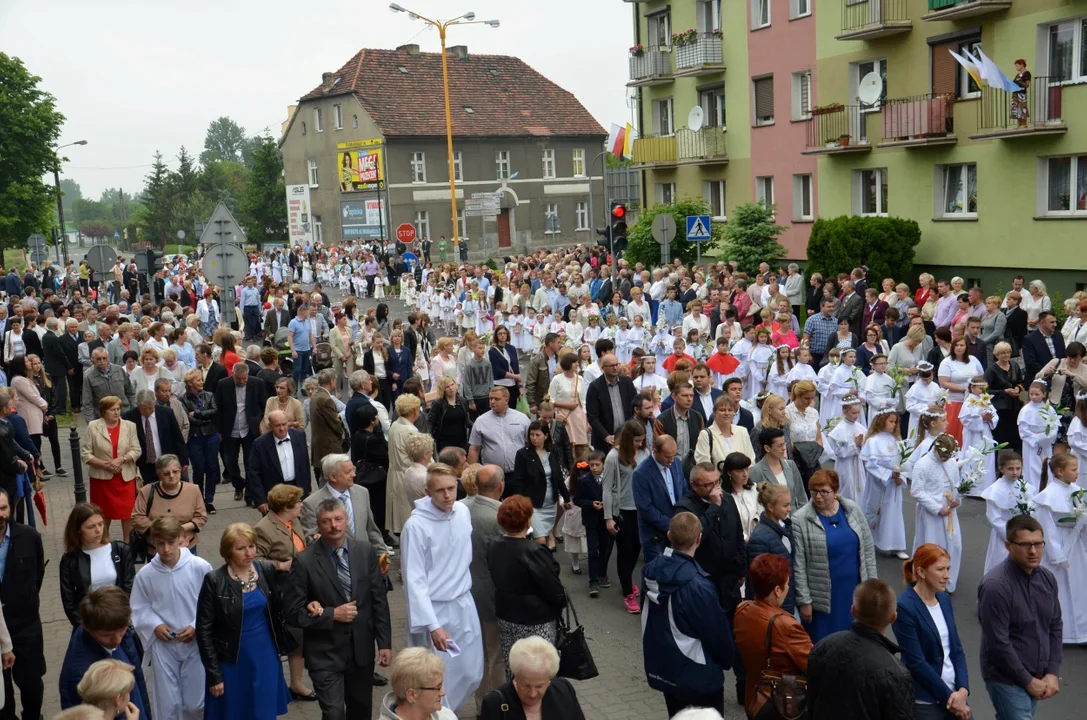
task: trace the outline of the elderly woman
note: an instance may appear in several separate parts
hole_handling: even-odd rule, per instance
[[[714,422],[706,427],[699,433],[695,449],[695,462],[711,462],[715,467],[733,452],[742,452],[754,461],[755,455],[748,433],[740,426],[733,423],[739,407],[737,402],[727,395],[721,395],[714,402]]]
[[[1008,443],[1009,448],[1018,453],[1022,451],[1022,441],[1017,428],[1017,420],[1019,412],[1022,407],[1021,395],[1024,390],[1023,372],[1018,364],[1012,362],[1012,346],[1006,342],[999,342],[992,348],[994,359],[986,369],[985,376],[993,406],[997,413],[998,422],[992,433],[995,444]]]
[[[142,453],[137,437],[137,429],[134,423],[121,419],[121,399],[115,396],[106,396],[101,399],[98,406],[100,417],[90,422],[81,445],[81,459],[89,467],[90,487],[90,501],[102,509],[104,521],[103,537],[108,538],[111,522],[115,520],[121,520],[123,540],[127,540],[133,523],[132,516],[136,498],[136,464]]]
[[[135,570],[130,550],[127,542],[111,541],[103,533],[104,521],[102,512],[96,505],[89,503],[78,503],[72,510],[67,520],[64,535],[65,552],[60,561],[60,587],[62,604],[65,614],[74,628],[80,624],[79,604],[89,591],[112,584],[121,587],[127,595],[131,593]]]
[[[861,508],[850,500],[839,497],[839,476],[832,470],[819,470],[811,478],[808,484],[812,499],[793,515],[796,600],[801,617],[814,643],[832,633],[849,628],[852,623],[851,609],[853,592],[859,583],[877,576],[874,545],[868,523]]]
[[[305,419],[302,402],[293,396],[295,391],[295,386],[292,378],[284,376],[277,379],[275,383],[275,394],[267,400],[261,426],[261,432],[267,432],[270,428],[268,417],[272,412],[281,411],[287,415],[289,428],[304,429],[305,425]]]
[[[791,569],[789,560],[776,554],[766,553],[756,557],[750,565],[747,583],[748,594],[754,598],[738,605],[734,618],[734,633],[737,650],[744,667],[750,669],[746,676],[745,709],[748,718],[756,718],[769,699],[770,688],[760,682],[761,670],[765,668],[787,675],[804,677],[807,671],[809,655],[813,646],[812,640],[785,604],[792,594],[790,579]]]
[[[195,369],[187,372],[184,378],[186,391],[180,399],[190,419],[189,437],[187,443],[192,473],[192,482],[202,489],[207,512],[215,515],[214,496],[220,478],[219,457],[220,438],[218,424],[218,410],[214,394],[204,391],[203,375],[201,370]]]
[[[160,364],[160,352],[153,347],[145,346],[141,350],[139,358],[139,366],[130,376],[135,393],[144,390],[154,390],[154,384],[161,377],[172,381],[174,377],[168,372],[163,370]]]
[[[207,510],[199,488],[195,483],[182,483],[180,461],[176,455],[164,454],[155,461],[155,469],[158,481],[144,486],[138,494],[132,516],[132,525],[139,534],[146,534],[155,518],[166,516],[173,517],[180,523],[187,542],[186,546],[195,554],[199,533],[207,521]],[[153,554],[153,549],[148,542],[148,551]]]
[[[96,661],[90,665],[76,686],[76,690],[83,703],[78,708],[91,708],[97,710],[97,718],[115,718],[122,717],[133,720],[140,717],[140,708],[131,701],[131,694],[136,688],[137,680],[133,666],[119,660],[109,658]],[[137,697],[142,696],[142,704],[149,705],[142,675],[140,679],[141,688],[137,693]],[[84,718],[95,717],[89,714],[77,717]],[[10,648],[10,640],[4,646]]]
[[[928,273],[922,273],[919,277],[918,282],[919,286],[914,295],[914,303],[917,307],[922,308],[922,314],[926,320],[931,320],[935,305],[934,300],[936,296],[934,285],[934,277]],[[931,302],[933,306],[931,310],[925,308]]]
[[[416,500],[423,498],[426,494],[427,468],[433,461],[433,452],[434,448],[432,438],[427,434],[419,433],[407,437],[406,444],[406,449],[408,456],[412,463],[404,472],[403,481],[403,488],[410,507],[414,508]]]
[[[293,563],[293,559],[306,548],[300,524],[296,522],[301,512],[302,488],[293,485],[277,484],[267,494],[268,513],[253,527],[256,537],[256,558],[274,564],[276,570],[282,573],[289,572]],[[304,686],[303,671],[302,634],[295,628],[287,625],[287,631],[294,639],[297,646],[288,656],[290,679],[288,689],[293,700],[313,701],[317,699],[316,694]]]
[[[480,714],[481,720],[584,720],[585,716],[579,704],[574,688],[568,680],[557,676],[559,665],[559,655],[551,643],[540,636],[530,636],[517,641],[509,651],[509,661],[513,679],[490,693],[484,698]]]
[[[1065,347],[1065,358],[1055,358],[1047,363],[1038,373],[1036,378],[1048,381],[1050,386],[1049,395],[1050,404],[1060,407],[1075,408],[1076,396],[1087,392],[1087,365],[1084,361],[1087,349],[1082,343],[1072,342]]]
[[[414,506],[408,500],[408,496],[404,486],[404,475],[413,462],[407,448],[408,437],[419,433],[415,423],[419,416],[421,405],[419,398],[411,394],[403,394],[396,399],[395,409],[398,416],[389,429],[388,442],[389,466],[387,484],[387,514],[386,521],[389,532],[399,534]]]
[[[1038,279],[1030,282],[1028,286],[1028,293],[1021,295],[1020,308],[1027,313],[1028,327],[1032,329],[1037,325],[1039,314],[1044,311],[1052,311],[1052,301],[1042,280]]]
[[[416,647],[402,650],[392,662],[390,675],[391,691],[382,698],[379,710],[379,720],[456,720],[456,713],[443,705],[445,693],[443,686],[444,666],[440,658],[429,649]]]

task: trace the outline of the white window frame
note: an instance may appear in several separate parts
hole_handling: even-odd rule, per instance
[[[793,174],[793,221],[814,221],[814,183],[812,174]],[[807,212],[805,212],[805,205],[807,205]]]
[[[353,114],[352,117],[352,128],[357,130],[358,126],[358,118],[357,114]]]
[[[755,30],[771,26],[772,21],[771,10],[772,0],[751,0],[751,29]],[[765,17],[765,22],[762,21]]]
[[[461,240],[465,240],[469,239],[467,230],[466,209],[462,206],[458,211],[457,219],[458,229],[458,235]]]
[[[710,209],[712,220],[722,222],[727,221],[727,208],[726,199],[727,185],[725,180],[722,179],[718,180],[707,180],[703,181],[702,193],[704,201],[706,202]]]
[[[725,130],[727,121],[724,86],[699,91],[699,104],[703,110],[705,127],[719,127]]]
[[[572,150],[572,156],[573,176],[579,178],[586,177],[586,151],[582,148]]]
[[[969,171],[973,168],[975,196],[977,192],[977,163],[964,163],[962,164],[937,165],[935,181],[937,217],[953,219],[972,219],[978,217],[976,196],[974,201],[975,207],[974,211],[969,210]],[[959,189],[958,201],[961,205],[961,209],[949,209],[948,196],[948,190],[953,182]]]
[[[1087,82],[1087,61],[1083,60],[1083,45],[1087,40],[1087,16],[1079,16],[1044,25],[1044,56],[1046,70],[1045,75],[1052,78],[1056,77],[1052,63],[1052,32],[1054,28],[1058,28],[1063,25],[1071,25],[1073,34],[1071,76],[1064,80],[1051,80],[1049,84],[1071,84]]]
[[[656,201],[665,204],[672,204],[676,201],[675,183],[656,183],[654,188]]]
[[[575,207],[576,231],[589,231],[589,219],[586,201],[578,201]]]
[[[654,134],[660,136],[670,136],[675,134],[674,104],[672,96],[652,101],[653,123]],[[667,121],[667,127],[662,123],[662,119]],[[664,115],[661,114],[663,109]]]
[[[776,117],[776,86],[773,85],[773,75],[765,75],[751,79],[751,94],[752,110],[755,114],[754,119],[754,125],[757,127],[774,125]],[[756,83],[764,80],[770,80],[774,91],[774,95],[772,99],[772,105],[771,109],[774,114],[767,116],[757,116],[757,92]]]
[[[429,222],[429,211],[422,210],[414,212],[414,220],[413,224],[415,228],[417,237],[430,237]]]
[[[542,155],[542,170],[544,179],[554,179],[557,177],[556,172],[555,149],[544,149]]]
[[[343,129],[343,119],[342,106],[339,104],[333,104],[334,114],[334,121],[335,129],[338,131]]]
[[[790,0],[790,19],[798,19],[803,17],[807,17],[811,15],[813,0]]]
[[[887,79],[889,70],[887,58],[875,58],[856,62],[850,64],[851,73],[849,81],[850,83],[851,97],[855,98],[861,113],[878,112],[888,97],[888,84]],[[860,79],[868,73],[861,71],[861,67],[872,63],[873,69],[867,72],[879,72],[884,80],[883,94],[881,100],[874,105],[868,106],[862,103],[858,96]]]
[[[410,159],[411,177],[412,184],[424,184],[427,182],[426,177],[426,165],[424,152],[413,152]]]
[[[543,208],[545,221],[545,229],[544,234],[549,235],[557,235],[561,233],[561,222],[558,203],[545,203]],[[554,218],[554,230],[549,229],[548,218]]]
[[[462,151],[455,151],[453,155],[453,180],[456,182],[463,182],[463,164]]]
[[[318,216],[313,216],[314,222],[314,238],[315,242],[319,243],[323,243],[323,224]]]
[[[978,98],[982,95],[980,87],[974,91],[969,90],[970,85],[973,81],[968,72],[960,65],[958,68],[958,79],[959,99],[967,99]],[[969,49],[974,56],[977,57],[977,50],[981,49],[982,45],[981,40],[961,44],[960,49],[960,53],[963,48]]]
[[[883,185],[887,184],[889,196],[889,182],[887,168],[868,168],[853,171],[854,191],[854,214],[863,217],[877,216],[884,217],[888,215],[888,197],[883,195]],[[865,197],[864,199],[865,178],[867,174],[872,174],[872,178],[876,192],[876,211],[867,213],[864,208]]]
[[[499,180],[506,180],[510,179],[511,173],[511,162],[509,150],[496,151],[496,178]]]
[[[319,106],[314,109],[314,117],[315,131],[319,133],[323,132],[323,115],[322,110]]]
[[[663,12],[649,16],[648,21],[648,25],[650,44],[664,50],[670,49],[671,45],[672,26],[671,21],[670,12]]]
[[[316,160],[307,160],[307,165],[309,184],[310,188],[315,188],[319,187],[319,182],[318,165]]]
[[[811,118],[812,100],[811,71],[807,70],[791,74],[792,92],[792,120],[806,120]]]
[[[721,0],[698,0],[697,15],[698,32],[702,33],[710,33],[722,30]]]
[[[1080,165],[1087,165],[1087,152],[1079,155],[1071,155],[1055,156],[1039,158],[1039,215],[1049,217],[1087,217],[1087,207],[1083,209],[1078,209],[1079,201],[1082,197],[1087,205],[1087,169],[1083,173],[1083,182],[1079,183]],[[1049,208],[1050,182],[1050,163],[1054,161],[1069,161],[1068,176],[1068,185],[1069,191],[1068,210],[1053,210]]]
[[[756,186],[755,191],[755,202],[764,201],[769,205],[774,205],[775,199],[774,176],[757,176],[755,179]]]

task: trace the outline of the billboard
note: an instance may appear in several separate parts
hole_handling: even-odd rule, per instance
[[[303,184],[301,185],[286,185],[286,192],[289,243],[293,245],[305,245],[313,242],[313,225],[311,213],[310,186]]]
[[[343,239],[375,239],[389,236],[388,216],[384,214],[385,206],[384,199],[373,199],[341,201],[340,219]]]
[[[337,144],[337,166],[341,192],[354,192],[385,190],[382,139],[374,139]]]

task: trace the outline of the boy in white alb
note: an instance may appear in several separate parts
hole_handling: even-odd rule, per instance
[[[1087,585],[1087,548],[1084,537],[1087,533],[1087,504],[1076,481],[1078,476],[1078,459],[1073,455],[1061,452],[1050,459],[1050,480],[1045,489],[1035,496],[1036,516],[1044,531],[1045,544],[1042,564],[1056,577],[1063,624],[1063,644],[1087,644],[1087,599],[1080,599]]]

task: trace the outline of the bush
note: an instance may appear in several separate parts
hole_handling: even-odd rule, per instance
[[[691,215],[711,215],[708,204],[700,199],[685,198],[670,205],[659,203],[640,213],[639,221],[632,227],[628,228],[627,236],[628,244],[624,257],[632,267],[639,262],[647,266],[655,267],[661,264],[662,247],[652,236],[652,221],[658,214],[671,214],[676,222],[677,231],[676,236],[670,244],[670,257],[672,261],[679,256],[685,265],[694,263],[698,254],[697,244],[688,242],[686,238],[686,216]],[[711,241],[702,243],[702,255],[717,247],[724,231],[721,225],[711,224]]]
[[[834,219],[819,219],[813,225],[808,244],[808,274],[819,272],[826,278],[833,278],[839,273],[847,273],[862,265],[868,265],[868,276],[878,282],[883,278],[892,278],[901,281],[908,277],[912,269],[916,246],[920,243],[921,232],[917,222],[901,218],[842,216]]]
[[[187,254],[196,249],[196,245],[172,244],[164,245],[163,254]]]
[[[757,272],[760,263],[765,262],[773,265],[776,261],[785,256],[786,250],[776,239],[786,228],[774,223],[774,206],[763,201],[755,203],[747,203],[736,206],[732,211],[731,216],[724,229],[724,240],[722,250],[727,261],[737,261],[739,270],[749,273]]]

